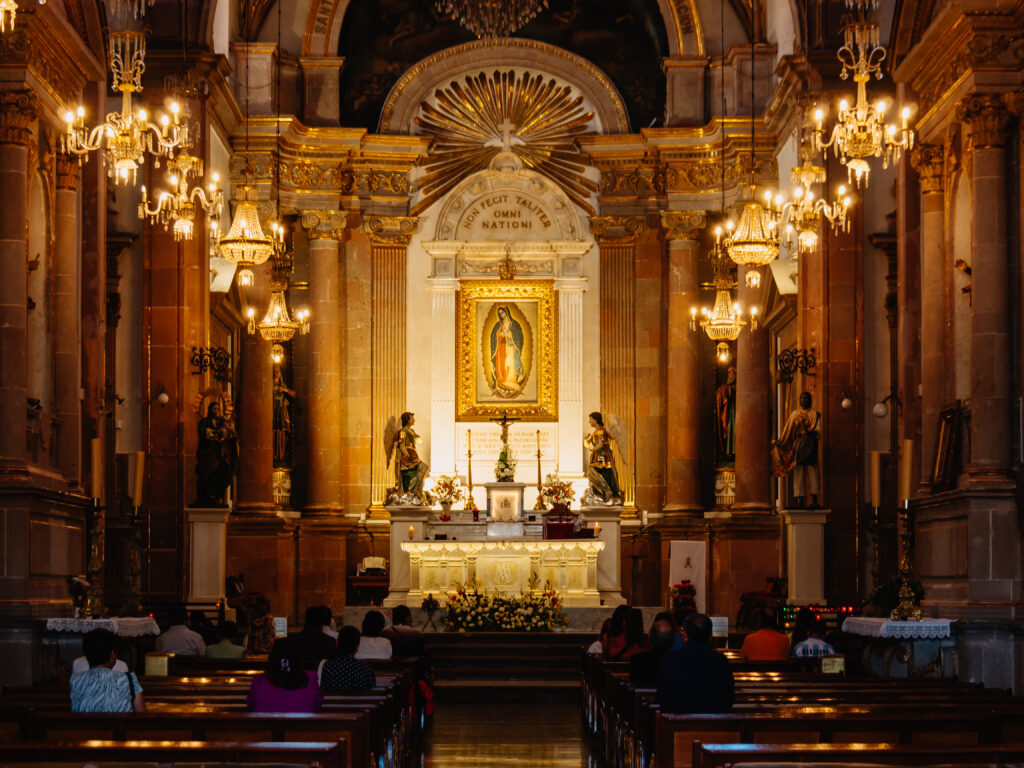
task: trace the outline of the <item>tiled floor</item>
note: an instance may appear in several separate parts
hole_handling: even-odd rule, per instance
[[[424,741],[424,768],[485,768],[489,766],[514,766],[518,768],[586,768],[591,765],[578,703],[522,702],[505,702],[493,699],[489,701],[439,703]]]

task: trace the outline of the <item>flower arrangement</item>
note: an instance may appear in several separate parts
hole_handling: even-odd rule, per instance
[[[541,492],[545,500],[554,507],[562,506],[567,507],[571,504],[575,496],[575,492],[570,481],[561,480],[554,476],[549,474],[546,478]]]
[[[537,589],[537,579],[531,579],[528,589],[517,595],[482,590],[477,584],[472,583],[458,587],[455,592],[448,595],[443,620],[447,629],[454,631],[540,632],[562,630],[568,625],[568,618],[563,614],[561,598],[548,582],[542,589]]]
[[[504,446],[495,465],[495,472],[496,480],[500,482],[510,482],[514,481],[515,469],[517,462],[510,448]]]
[[[440,475],[433,486],[432,493],[433,497],[442,505],[450,505],[455,502],[462,500],[465,494],[463,490],[458,484],[458,478],[453,476],[445,475]]]
[[[689,580],[685,580],[672,586],[670,590],[670,606],[673,611],[684,611],[688,613],[695,613],[697,609],[695,601],[696,590],[693,584]]]
[[[69,594],[72,600],[72,606],[75,612],[76,617],[84,607],[86,602],[86,595],[90,585],[85,575],[77,575],[75,576],[67,576],[66,578]]]

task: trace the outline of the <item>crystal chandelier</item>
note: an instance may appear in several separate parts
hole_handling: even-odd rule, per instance
[[[14,30],[18,7],[17,0],[0,0],[0,33],[4,33]],[[39,0],[40,5],[45,4],[46,0]]]
[[[798,186],[793,191],[793,201],[784,204],[782,216],[785,223],[785,236],[788,247],[796,249],[802,254],[807,254],[817,250],[819,223],[822,215],[828,220],[834,231],[849,231],[848,211],[853,199],[846,195],[846,187],[841,185],[837,189],[839,197],[833,204],[823,199],[816,199],[812,186],[826,181],[826,172],[824,168],[813,163],[809,157],[805,157],[802,165],[793,168],[791,172],[791,181]]]
[[[169,179],[174,192],[163,192],[155,199],[156,206],[150,209],[146,186],[141,187],[141,200],[138,206],[139,218],[162,224],[165,231],[171,223],[175,241],[192,240],[197,207],[202,209],[208,216],[219,215],[222,208],[223,194],[217,187],[219,175],[214,173],[206,191],[200,185],[189,190],[189,179],[201,175],[203,171],[203,160],[187,154],[181,154],[168,162]]]
[[[730,276],[725,255],[721,227],[716,227],[715,232],[716,242],[713,256],[716,297],[712,308],[691,306],[690,331],[701,328],[716,345],[716,356],[720,362],[726,362],[729,357],[729,347],[727,342],[736,340],[748,322],[744,318],[739,304],[733,301],[731,292],[734,284]],[[757,330],[757,307],[750,307],[750,330]]]
[[[914,132],[908,128],[909,108],[903,108],[901,115],[902,123],[900,129],[894,124],[886,124],[885,118],[888,105],[882,99],[872,105],[868,100],[866,86],[872,75],[879,79],[883,77],[882,66],[887,54],[885,47],[881,45],[878,23],[871,17],[871,11],[877,7],[878,0],[846,0],[846,5],[851,13],[844,27],[844,44],[836,54],[843,67],[840,76],[844,80],[851,75],[857,86],[856,103],[851,107],[846,99],[840,102],[836,123],[827,141],[823,125],[824,109],[815,110],[817,130],[813,135],[815,150],[825,152],[830,146],[841,163],[847,166],[849,181],[859,186],[868,183],[870,168],[867,158],[882,157],[883,169],[899,160],[903,151],[913,148]]]
[[[179,121],[179,107],[175,101],[170,104],[173,120],[164,115],[155,123],[150,121],[144,109],[132,112],[132,93],[142,91],[142,77],[145,70],[145,36],[140,30],[111,30],[108,36],[113,90],[121,92],[121,111],[108,113],[105,123],[89,129],[84,124],[85,110],[81,105],[65,114],[65,132],[60,139],[60,151],[81,158],[92,151],[101,150],[110,177],[118,184],[135,183],[138,168],[148,154],[155,156],[154,166],[159,167],[159,157],[173,158],[175,149],[187,142],[188,134],[187,126]]]
[[[547,9],[549,0],[436,0],[436,7],[439,12],[445,14],[481,39],[507,37],[529,22],[542,10]]]
[[[255,309],[251,307],[247,309],[248,325],[249,334],[255,334],[257,327],[263,340],[279,343],[290,341],[297,331],[303,334],[308,334],[310,312],[306,309],[297,310],[295,320],[290,317],[284,292],[285,283],[276,281],[272,287],[270,299],[267,310],[262,320],[257,323],[255,319]]]
[[[251,268],[265,263],[275,251],[275,239],[264,234],[260,221],[256,204],[246,198],[238,202],[232,222],[228,232],[221,236],[218,243],[221,257],[236,264],[238,268],[238,281],[241,286],[252,285],[254,278]]]
[[[757,285],[760,280],[759,268],[767,265],[779,255],[779,226],[783,201],[781,195],[772,196],[770,191],[764,191],[763,203],[757,200],[755,184],[748,184],[738,225],[730,219],[726,224],[727,233],[721,244],[730,259],[739,266],[750,267],[746,279],[748,285]]]

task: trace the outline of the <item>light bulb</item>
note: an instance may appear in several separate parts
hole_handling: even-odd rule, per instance
[[[823,120],[824,114],[821,109],[816,109],[814,113],[814,117],[817,122],[821,122]]]
[[[139,120],[144,122],[146,121],[148,116],[146,110],[141,108],[138,112],[138,116]]]
[[[85,111],[83,106],[79,105],[77,108],[77,113],[78,117],[84,117]]]
[[[876,110],[880,115],[885,113],[887,106],[886,102],[883,100],[881,100],[876,103]]]
[[[64,116],[65,121],[70,124],[74,122],[75,116],[71,111],[67,111]]]
[[[901,114],[902,114],[903,119],[907,119],[910,117],[911,111],[909,107],[904,107]]]
[[[848,103],[845,99],[840,101],[840,106],[839,104],[840,111],[841,111],[845,112],[848,108]]]

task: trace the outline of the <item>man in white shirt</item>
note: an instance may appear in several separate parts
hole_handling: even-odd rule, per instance
[[[157,637],[154,648],[158,652],[172,653],[184,656],[204,656],[206,652],[206,646],[201,636],[187,626],[187,612],[184,606],[178,606],[171,610],[169,622],[171,626]]]

